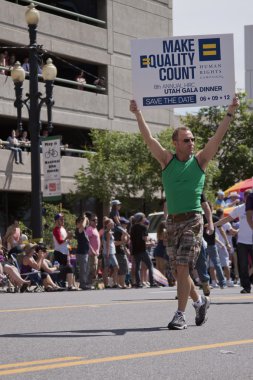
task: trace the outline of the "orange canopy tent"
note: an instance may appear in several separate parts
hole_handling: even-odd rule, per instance
[[[237,183],[226,190],[224,191],[225,195],[226,196],[227,196],[232,192],[242,192],[248,189],[249,189],[253,188],[253,177],[248,179],[247,179],[243,181]]]

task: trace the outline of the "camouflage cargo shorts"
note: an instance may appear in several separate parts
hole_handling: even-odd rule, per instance
[[[172,218],[168,216],[166,221],[167,237],[167,253],[169,257],[171,268],[175,273],[176,270],[176,265],[189,265],[190,272],[195,266],[198,256],[200,252],[203,233],[203,218],[201,213],[191,213],[183,220],[177,221]]]

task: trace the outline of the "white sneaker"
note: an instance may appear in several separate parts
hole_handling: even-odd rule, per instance
[[[218,288],[219,288],[219,286],[216,282],[212,282],[211,286],[212,286],[213,289]]]
[[[227,280],[226,283],[227,287],[234,287],[235,286],[233,281],[230,279],[231,280]]]

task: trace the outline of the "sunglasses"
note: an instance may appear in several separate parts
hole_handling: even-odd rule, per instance
[[[195,138],[194,137],[192,138],[187,138],[183,139],[183,141],[184,143],[195,142]]]

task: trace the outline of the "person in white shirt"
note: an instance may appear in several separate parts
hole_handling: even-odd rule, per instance
[[[229,222],[239,217],[240,223],[240,227],[238,233],[237,244],[239,273],[241,285],[243,288],[240,293],[251,293],[251,284],[249,276],[249,262],[248,258],[250,255],[253,261],[253,233],[247,221],[246,215],[245,204],[248,196],[251,192],[251,190],[246,190],[244,193],[244,203],[234,208],[227,217],[221,219],[216,225],[222,225],[227,222]]]

